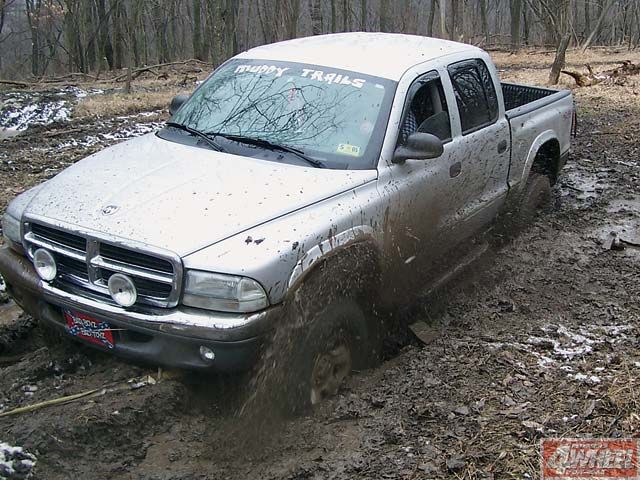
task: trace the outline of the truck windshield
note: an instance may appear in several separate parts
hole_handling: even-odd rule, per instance
[[[194,93],[173,116],[171,120],[211,136],[229,152],[254,156],[266,144],[242,142],[237,137],[265,140],[269,143],[293,148],[325,167],[345,169],[375,169],[379,156],[396,83],[389,80],[349,71],[305,64],[259,60],[236,59],[226,63],[212,74]],[[298,164],[300,159],[281,150],[277,159]],[[273,155],[265,154],[264,158],[273,159]]]

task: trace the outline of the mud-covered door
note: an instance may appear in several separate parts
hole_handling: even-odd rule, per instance
[[[461,190],[466,198],[462,209],[456,213],[454,220],[460,237],[467,237],[490,223],[502,205],[506,196],[510,154],[510,135],[509,124],[500,108],[493,80],[486,63],[481,59],[472,59],[450,64],[448,68],[458,114],[459,128],[461,136],[457,143],[456,154],[459,155],[460,172],[462,179]]]
[[[440,74],[434,69],[419,77],[409,88],[400,125],[397,146],[403,145],[411,134],[418,132],[429,133],[438,137],[443,143],[444,152],[439,157],[426,160],[411,159],[391,165],[380,179],[381,192],[385,200],[384,231],[388,286],[383,291],[390,296],[387,301],[397,303],[419,292],[420,288],[435,274],[434,264],[446,258],[455,241],[450,227],[455,213],[464,207],[466,196],[454,195],[462,187],[462,178],[457,171],[455,148],[452,133],[449,105],[444,92]]]

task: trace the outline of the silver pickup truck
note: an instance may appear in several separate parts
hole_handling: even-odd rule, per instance
[[[476,239],[501,217],[523,217],[550,196],[550,190],[567,158],[575,110],[570,92],[501,83],[488,53],[469,45],[416,36],[374,33],[348,33],[298,39],[250,49],[219,66],[190,96],[176,96],[171,105],[171,118],[161,131],[115,145],[76,163],[55,177],[17,197],[8,207],[2,222],[5,245],[0,251],[0,270],[15,301],[35,317],[89,345],[130,358],[184,368],[232,371],[251,368],[279,330],[298,328],[289,376],[306,390],[311,404],[332,393],[351,369],[369,364],[378,352],[382,330],[374,311],[400,304],[449,275],[454,264],[477,245]]]

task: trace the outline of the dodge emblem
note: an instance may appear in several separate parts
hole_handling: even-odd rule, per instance
[[[115,213],[119,208],[117,205],[108,205],[102,208],[102,214],[105,215],[111,215]]]

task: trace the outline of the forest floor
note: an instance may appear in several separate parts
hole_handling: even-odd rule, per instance
[[[0,443],[23,447],[37,458],[34,478],[51,480],[74,478],[136,479],[357,478],[540,478],[539,447],[542,438],[567,436],[624,437],[640,432],[640,247],[640,211],[640,78],[631,77],[626,83],[574,89],[580,124],[568,165],[554,188],[553,208],[510,243],[483,259],[481,267],[466,273],[464,283],[418,303],[406,313],[426,330],[427,345],[411,341],[376,369],[354,375],[338,395],[307,416],[293,420],[244,422],[234,414],[242,393],[230,379],[197,375],[165,375],[74,344],[50,345],[41,329],[10,302],[0,300]],[[147,95],[132,112],[116,90],[120,85],[1,92],[0,125],[13,126],[27,102],[49,103],[63,112],[56,123],[30,127],[18,136],[0,142],[0,214],[13,196],[48,178],[88,154],[122,139],[156,129],[167,116],[163,106],[177,89],[193,89],[180,72],[165,79],[134,82],[137,95]],[[504,80],[544,85],[552,55],[524,52],[518,55],[494,54]],[[582,69],[585,61],[602,71],[622,60],[640,61],[640,54],[621,50],[590,53],[588,59],[570,51],[568,60],[572,69]],[[16,415],[1,416],[14,409],[89,390],[94,393],[74,402]],[[628,242],[623,250],[609,250],[612,230]]]

